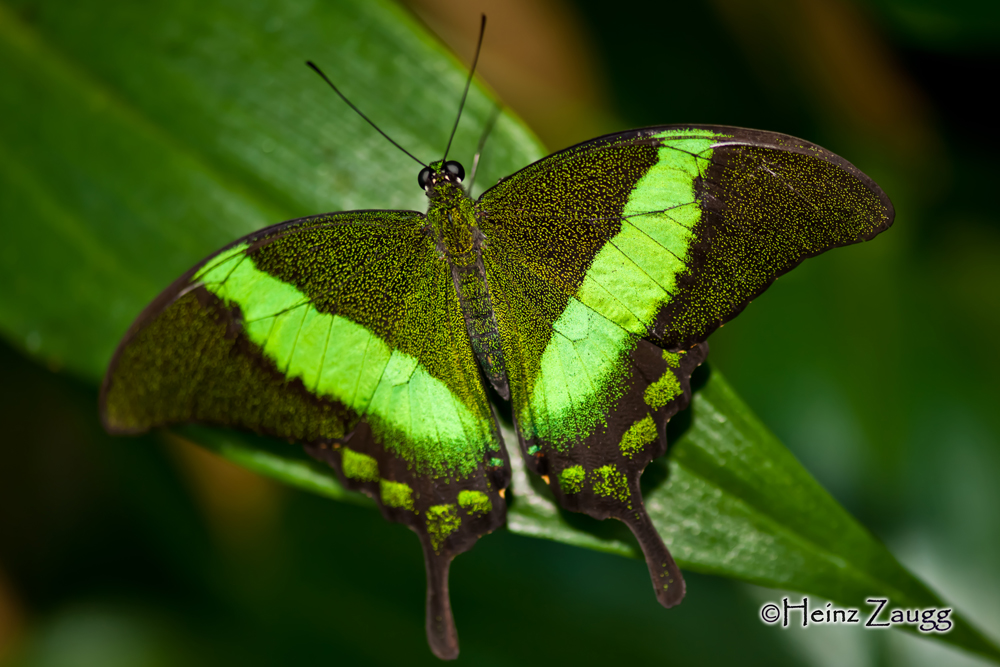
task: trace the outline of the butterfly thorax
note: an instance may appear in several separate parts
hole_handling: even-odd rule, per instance
[[[448,182],[434,184],[428,191],[429,201],[427,217],[438,245],[439,251],[453,260],[461,263],[471,261],[479,247],[476,237],[479,232],[474,215],[473,203],[460,184]]]
[[[498,329],[492,305],[482,257],[482,248],[485,238],[476,223],[474,204],[461,185],[461,179],[439,172],[432,175],[431,181],[426,189],[429,199],[427,216],[429,231],[433,234],[441,259],[449,264],[453,280],[473,350],[486,377],[501,397],[509,400],[509,389]]]

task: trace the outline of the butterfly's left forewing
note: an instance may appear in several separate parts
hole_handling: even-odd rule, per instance
[[[458,653],[447,595],[447,567],[453,555],[469,548],[477,537],[503,524],[505,505],[499,494],[509,479],[508,464],[479,375],[448,266],[427,234],[425,217],[415,212],[365,211],[318,216],[282,224],[248,236],[206,260],[172,285],[140,316],[119,347],[106,376],[101,398],[102,416],[111,432],[140,432],[152,427],[191,421],[242,427],[303,444],[312,455],[332,464],[348,488],[365,491],[376,499],[386,517],[410,526],[420,535],[428,565],[428,636],[435,651],[444,657]]]
[[[707,354],[706,337],[801,260],[837,246],[871,238],[892,223],[892,206],[878,187],[847,162],[814,145],[784,135],[722,127],[675,127],[663,126],[602,137],[555,154],[529,166],[485,192],[477,203],[477,216],[485,237],[484,263],[494,300],[522,450],[534,470],[546,476],[564,507],[600,518],[612,516],[625,521],[640,539],[660,602],[670,607],[685,592],[680,574],[646,516],[637,482],[646,464],[665,451],[665,423],[689,402],[689,375]]]

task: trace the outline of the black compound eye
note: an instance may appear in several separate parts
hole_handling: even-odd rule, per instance
[[[430,184],[431,178],[433,171],[429,167],[425,167],[419,172],[418,177],[418,183],[422,189],[426,189]]]
[[[443,166],[443,170],[448,174],[456,177],[460,181],[465,178],[465,172],[463,166],[459,163],[455,161],[448,161]]]

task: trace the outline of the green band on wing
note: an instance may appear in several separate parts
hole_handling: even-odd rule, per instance
[[[634,347],[634,340],[621,328],[571,297],[566,309],[553,327],[553,334],[541,358],[538,374],[530,395],[530,403],[521,414],[520,424],[532,435],[559,449],[564,449],[585,438],[600,424],[605,423],[606,416],[627,388],[629,366],[620,362]]]
[[[713,143],[726,136],[700,130],[673,130],[655,136],[664,143],[658,150],[658,161],[636,183],[623,210],[621,229],[595,256],[576,295],[553,326],[554,333],[543,353],[527,406],[521,412],[520,423],[529,436],[538,437],[561,449],[592,434],[624,392],[628,367],[623,358],[635,347],[631,335],[646,336],[661,306],[669,300],[677,276],[684,270],[701,212],[695,194],[695,181],[710,164]],[[663,407],[680,393],[680,385],[670,370],[647,393],[646,402],[655,408]]]
[[[633,334],[645,336],[659,309],[674,291],[676,277],[685,270],[689,249],[695,237],[694,228],[700,219],[701,211],[695,195],[695,181],[709,165],[714,142],[725,136],[701,130],[673,130],[655,136],[665,143],[658,149],[658,160],[635,185],[624,208],[620,232],[604,245],[592,262],[576,295],[582,302]]]
[[[342,316],[317,311],[303,292],[257,268],[246,254],[248,247],[242,244],[223,252],[193,278],[220,298],[241,308],[246,336],[290,379],[298,378],[316,396],[334,398],[365,417],[386,448],[436,475],[472,473],[492,441],[492,423],[476,417],[444,383],[429,374],[416,358],[392,348],[365,327]]]

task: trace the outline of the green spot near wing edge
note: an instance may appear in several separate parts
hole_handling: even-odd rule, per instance
[[[655,410],[665,406],[682,393],[682,388],[674,373],[668,368],[660,378],[648,386],[644,392],[644,400],[647,405]]]
[[[585,477],[585,469],[580,465],[576,465],[565,468],[560,472],[558,477],[561,490],[566,494],[572,494],[579,493],[583,488]]]
[[[608,464],[595,469],[593,472],[594,476],[593,489],[596,495],[615,499],[623,503],[628,503],[630,499],[630,494],[628,486],[628,481],[624,473],[620,472],[615,464]]]
[[[430,536],[433,548],[437,552],[447,537],[461,528],[461,520],[458,514],[456,505],[452,504],[433,505],[427,510],[426,517],[427,530]]]
[[[385,506],[406,509],[412,511],[415,509],[412,487],[404,483],[382,479],[380,482],[380,495],[382,502]]]
[[[492,509],[492,504],[487,494],[480,491],[472,490],[461,490],[458,495],[458,503],[461,508],[467,512],[474,515],[484,515],[489,513]]]
[[[317,311],[297,288],[257,268],[247,255],[248,245],[242,244],[224,251],[196,273],[193,282],[198,282],[221,299],[241,309],[246,337],[290,380],[298,378],[309,391],[320,397],[331,397],[365,417],[386,447],[436,475],[470,474],[492,444],[492,421],[477,417],[443,382],[430,375],[418,359],[392,348],[365,327],[345,317]]]
[[[342,469],[345,477],[355,480],[373,482],[379,480],[379,473],[377,460],[370,456],[355,451],[345,446],[342,450]]]
[[[681,358],[686,351],[672,352],[664,350],[662,355],[664,360],[669,368],[675,369],[679,368]]]
[[[620,445],[620,449],[623,454],[628,457],[632,457],[644,447],[657,439],[657,432],[656,425],[652,418],[647,414],[644,418],[632,424],[623,436]]]

